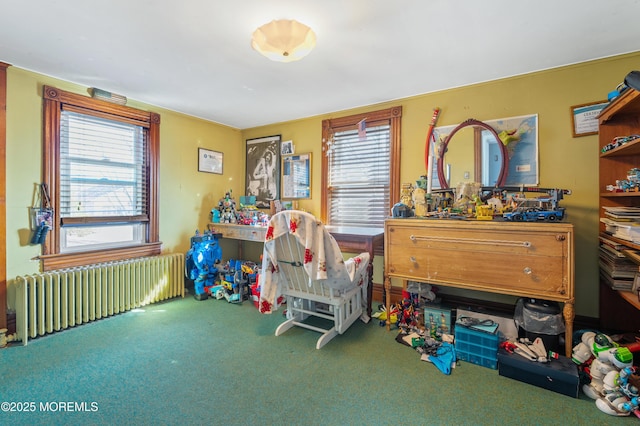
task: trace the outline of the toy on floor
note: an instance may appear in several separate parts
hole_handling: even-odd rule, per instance
[[[605,394],[604,385],[604,378],[612,371],[617,372],[616,368],[610,364],[601,361],[597,359],[593,359],[586,370],[590,378],[590,383],[583,385],[582,389],[585,394],[592,399],[596,400]]]
[[[426,302],[433,302],[436,298],[435,291],[438,290],[429,284],[416,282],[409,282],[406,289],[402,291],[402,300],[390,306],[391,311],[389,323],[398,327],[402,331],[406,333],[413,331],[423,331],[424,326],[426,321],[423,317],[423,308]],[[374,313],[372,317],[378,319],[380,326],[385,326],[388,318],[385,305],[379,305],[379,312]],[[440,335],[448,329],[438,318],[437,324],[434,322],[434,336],[436,332]]]
[[[212,287],[217,279],[218,275],[218,268],[220,265],[222,257],[222,251],[218,243],[218,238],[221,234],[216,234],[206,231],[203,235],[197,230],[195,234],[191,239],[191,249],[186,253],[185,268],[185,272],[187,277],[194,281],[195,300],[204,300],[208,298],[208,294],[205,290],[206,287]]]
[[[241,264],[242,265],[237,266],[233,277],[232,292],[227,294],[227,301],[230,303],[242,303],[248,296],[248,280],[246,277],[245,266]]]
[[[596,406],[605,413],[616,416],[628,416],[632,413],[640,419],[639,395],[640,381],[640,376],[635,374],[637,370],[635,367],[626,367],[619,371],[612,371],[607,374],[603,380],[605,392],[603,396],[596,400]]]
[[[254,262],[238,260],[230,260],[219,267],[219,273],[220,277],[214,286],[207,289],[211,297],[218,299],[224,298],[230,303],[240,303],[250,298],[250,287],[256,280],[258,266]]]
[[[606,393],[604,381],[606,376],[613,371],[614,373],[626,367],[632,367],[633,356],[629,349],[625,347],[621,347],[605,334],[590,331],[584,333],[581,338],[581,342],[573,348],[572,358],[575,363],[583,366],[584,371],[586,371],[590,379],[590,383],[585,384],[582,389],[585,394],[593,399],[598,399]]]
[[[595,400],[597,408],[607,414],[615,416],[628,416],[632,413],[640,418],[640,409],[638,405],[639,399],[640,377],[636,374],[637,368],[633,366],[633,355],[630,349],[615,342],[607,334],[591,331],[587,331],[582,334],[580,343],[574,346],[572,354],[572,360],[581,367],[588,374],[590,382],[583,385],[582,390],[589,397]]]
[[[404,298],[402,301],[396,304],[396,308],[398,312],[397,326],[406,332],[417,329],[418,325],[418,317],[419,313],[413,303],[411,299]]]
[[[504,341],[499,346],[508,352],[517,354],[532,362],[536,362],[545,363],[549,362],[549,354],[546,349],[544,343],[540,337],[538,337],[532,342],[527,338],[521,338],[516,341]]]
[[[385,326],[388,318],[390,323],[391,324],[397,324],[399,311],[397,307],[393,305],[390,307],[390,312],[388,313],[384,305],[378,305],[379,312],[374,313],[371,317],[378,319],[380,326]]]

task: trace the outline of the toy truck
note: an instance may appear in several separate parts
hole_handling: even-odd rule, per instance
[[[517,205],[512,211],[503,213],[503,219],[510,221],[526,221],[530,222],[537,221],[545,221],[549,222],[562,220],[565,216],[565,209],[558,206],[558,202],[562,199],[564,194],[570,194],[570,190],[531,188],[526,192],[547,192],[548,197],[530,198],[523,198],[517,201]]]
[[[534,208],[535,209],[521,210],[517,210],[510,212],[504,213],[503,216],[506,220],[513,221],[551,221],[562,220],[564,217],[564,208],[559,208],[555,210],[542,210]]]

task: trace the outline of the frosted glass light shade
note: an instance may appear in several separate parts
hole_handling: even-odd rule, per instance
[[[289,62],[296,61],[304,57],[315,47],[316,41],[316,35],[309,27],[295,20],[275,20],[262,26],[255,30],[252,36],[252,48],[273,61],[284,62]]]

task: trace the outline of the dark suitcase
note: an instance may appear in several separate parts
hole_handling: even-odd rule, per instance
[[[576,398],[578,397],[579,389],[579,377],[577,365],[569,358],[560,355],[558,359],[553,359],[547,363],[542,363],[530,361],[519,355],[509,353],[501,347],[498,352],[498,365],[499,375],[547,389],[559,393]]]

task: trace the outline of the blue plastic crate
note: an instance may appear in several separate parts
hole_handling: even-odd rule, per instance
[[[497,369],[498,363],[497,355],[499,339],[497,331],[492,333],[474,330],[456,323],[455,328],[455,346],[457,358],[461,360],[489,368]]]

